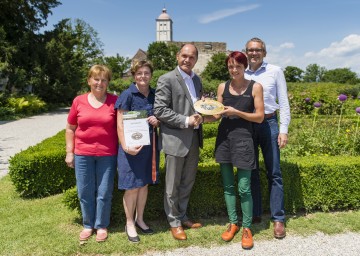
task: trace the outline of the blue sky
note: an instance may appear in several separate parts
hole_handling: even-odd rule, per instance
[[[282,67],[295,66],[305,70],[307,65],[315,63],[328,69],[347,67],[360,75],[360,0],[301,0],[296,1],[286,0],[177,0],[133,0],[129,1],[119,0],[59,0],[63,4],[52,10],[54,14],[48,17],[48,29],[53,29],[53,25],[65,18],[79,18],[83,20],[97,31],[100,39],[104,45],[105,55],[112,56],[118,53],[122,56],[131,57],[140,49],[147,50],[148,45],[156,40],[156,18],[160,15],[164,5],[173,21],[173,41],[203,41],[226,42],[228,50],[242,50],[247,40],[253,37],[258,37],[266,41],[268,53],[265,60]]]

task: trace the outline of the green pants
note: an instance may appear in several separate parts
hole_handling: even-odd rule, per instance
[[[250,227],[252,220],[253,202],[251,194],[251,185],[250,187],[251,179],[251,170],[244,170],[237,168],[237,175],[238,191],[240,196],[241,202],[241,206],[243,217],[242,222],[242,226],[248,228]],[[220,164],[220,167],[222,176],[224,191],[225,200],[230,223],[237,224],[238,222],[238,217],[236,211],[236,200],[235,181],[235,177],[232,164],[227,163],[225,164]]]

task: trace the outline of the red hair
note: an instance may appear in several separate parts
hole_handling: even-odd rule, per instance
[[[248,66],[248,62],[247,57],[244,53],[237,51],[233,51],[235,52],[231,52],[227,57],[225,61],[227,68],[230,60],[234,60],[239,63],[243,64],[244,68],[246,69]]]

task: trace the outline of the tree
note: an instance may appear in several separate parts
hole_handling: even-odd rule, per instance
[[[303,79],[304,82],[321,82],[323,78],[323,76],[326,70],[324,67],[320,67],[319,65],[315,64],[309,64],[306,68],[305,73]]]
[[[201,77],[208,80],[219,80],[224,81],[229,79],[229,73],[226,65],[225,62],[227,55],[224,53],[215,53],[211,58],[211,59],[206,66],[204,70],[201,74]]]
[[[175,45],[171,44],[169,45],[164,42],[154,42],[150,44],[149,43],[147,54],[148,59],[153,63],[154,70],[165,70],[169,71],[174,69],[177,65],[176,54],[178,50],[178,49]]]
[[[105,65],[107,65],[111,70],[113,75],[113,79],[115,79],[122,78],[125,71],[129,69],[131,61],[128,57],[125,58],[121,56],[118,54],[116,54],[115,58],[114,56],[104,57]]]
[[[329,70],[324,73],[323,80],[325,82],[331,82],[345,84],[355,84],[360,82],[360,79],[358,78],[356,73],[351,71],[349,68],[336,68],[338,69]]]
[[[14,47],[10,45],[10,43],[5,40],[6,34],[3,27],[1,25],[0,28],[0,79],[8,77],[10,61],[12,56],[15,51]]]
[[[0,28],[3,34],[1,40],[5,50],[4,55],[1,56],[0,63],[2,62],[1,73],[9,79],[6,89],[7,93],[13,88],[21,91],[28,87],[29,81],[33,78],[34,72],[39,66],[39,56],[43,51],[41,37],[38,33],[39,29],[47,24],[47,17],[51,13],[51,9],[59,5],[60,1],[54,0],[0,0]]]
[[[87,90],[87,85],[86,80],[89,67],[94,64],[99,63],[103,55],[102,44],[98,38],[96,31],[82,20],[76,19],[73,24],[70,19],[65,19],[57,23],[53,31],[46,32],[44,36],[45,48],[45,52],[42,61],[42,69],[39,71],[41,79],[34,87],[34,92],[47,102],[56,103],[70,103],[81,89]]]
[[[178,64],[176,56],[180,49],[174,44],[169,44],[168,47],[171,57],[171,60],[173,64],[173,68],[175,68]]]
[[[293,66],[287,66],[285,69],[284,73],[286,81],[289,82],[300,82],[302,79],[302,73],[304,73],[304,71],[297,67]]]
[[[52,14],[51,9],[61,4],[59,1],[55,0],[0,0],[0,23],[4,28],[7,33],[7,39],[11,42],[15,42],[25,33],[29,31],[34,32],[38,31],[39,29],[47,24],[47,18],[49,14]]]

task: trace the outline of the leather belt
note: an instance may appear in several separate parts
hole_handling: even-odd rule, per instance
[[[270,118],[276,115],[276,110],[275,112],[267,114],[264,115],[265,119]]]

